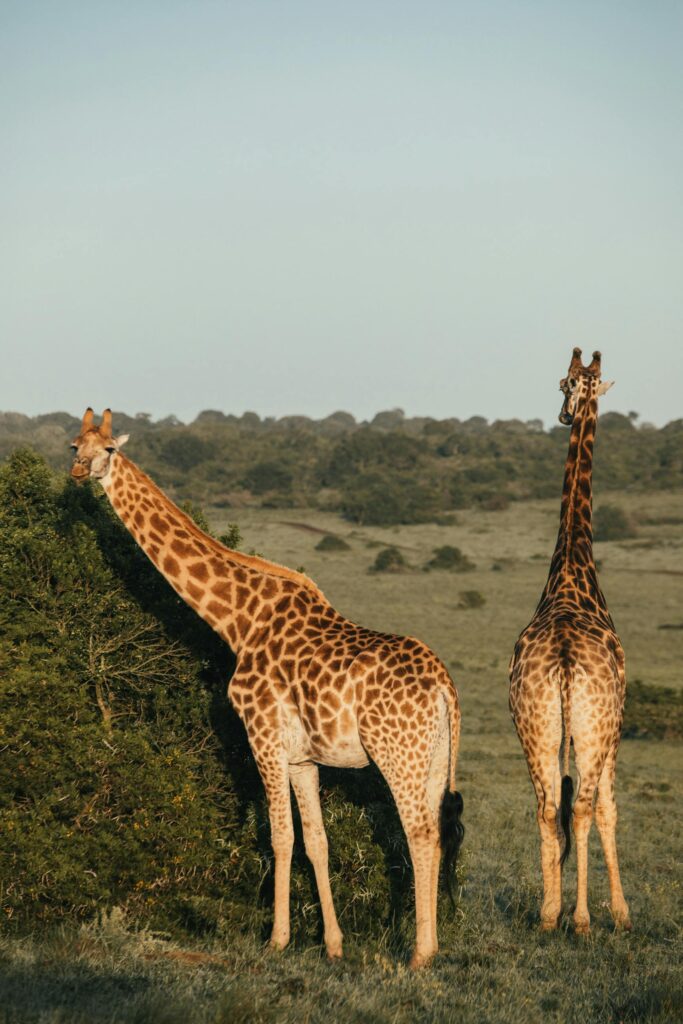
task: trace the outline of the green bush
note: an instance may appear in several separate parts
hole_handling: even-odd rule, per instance
[[[424,566],[424,571],[429,571],[433,569],[442,570],[447,570],[457,572],[466,572],[474,570],[477,566],[457,547],[449,545],[444,545],[433,550],[433,556]]]
[[[186,472],[199,463],[204,462],[212,458],[216,451],[216,446],[211,442],[191,434],[186,429],[174,434],[164,443],[160,453],[162,459],[173,467]]]
[[[608,541],[626,539],[636,536],[636,531],[634,525],[621,507],[616,505],[607,504],[599,507],[596,511],[594,517],[594,540],[599,541]]]
[[[462,609],[474,609],[482,607],[486,604],[486,598],[482,593],[476,590],[460,591],[460,598],[461,598],[459,606]]]
[[[624,718],[622,733],[625,738],[640,738],[680,740],[683,736],[683,692],[672,688],[648,685],[638,679],[627,683]]]
[[[228,936],[243,928],[260,931],[271,917],[271,854],[265,797],[242,726],[226,700],[226,684],[233,662],[229,649],[177,596],[130,537],[96,486],[78,487],[53,474],[35,453],[22,449],[0,469],[0,831],[0,927],[22,929],[61,920],[94,918],[120,906],[131,922],[174,932],[217,932]],[[354,773],[340,773],[323,797],[334,889],[343,929],[380,934],[386,924],[392,872],[405,855],[396,818],[378,774],[364,774],[363,800],[353,798]],[[292,874],[292,920],[294,933],[311,937],[319,926],[318,904],[299,830]],[[392,841],[372,823],[384,814],[394,814]]]
[[[433,521],[440,508],[440,498],[438,492],[431,484],[422,482],[406,474],[396,475],[374,472],[356,477],[341,489],[341,511],[346,518],[354,522],[369,525],[386,525],[419,523]]]
[[[244,486],[257,495],[263,495],[272,491],[290,492],[292,485],[293,477],[290,471],[278,463],[269,461],[255,463],[246,473],[242,481]]]
[[[13,921],[87,916],[106,906],[127,903],[137,916],[168,926],[183,901],[200,893],[217,899],[240,882],[256,885],[262,869],[258,850],[241,844],[236,787],[222,769],[220,745],[211,724],[211,688],[226,674],[228,658],[211,632],[180,601],[132,541],[103,498],[96,498],[91,488],[57,487],[44,463],[31,452],[17,452],[0,473],[0,744],[4,749],[0,764],[0,873],[4,916]],[[192,652],[197,644],[204,652],[203,663]]]
[[[399,549],[393,546],[389,546],[383,548],[377,555],[373,564],[368,571],[373,572],[380,572],[395,573],[404,571],[408,566],[403,555]]]
[[[346,551],[351,549],[349,545],[343,538],[333,534],[325,534],[315,546],[315,550],[326,552]]]

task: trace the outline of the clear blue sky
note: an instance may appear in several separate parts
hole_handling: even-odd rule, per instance
[[[633,410],[658,424],[683,415],[682,257],[683,217],[683,3],[658,0],[473,2],[144,2],[0,2],[0,337],[3,355],[0,407],[33,414],[62,408],[79,415],[87,404],[192,419],[200,409],[321,416],[342,408],[362,418],[398,405],[411,414],[555,419],[559,408],[558,384],[574,344],[603,350],[605,375],[618,381],[602,408]]]

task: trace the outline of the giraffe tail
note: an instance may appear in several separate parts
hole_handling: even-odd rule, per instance
[[[573,781],[569,773],[569,758],[571,738],[571,717],[570,684],[572,672],[572,667],[564,666],[560,671],[560,695],[562,718],[563,746],[563,773],[561,783],[560,816],[560,822],[565,841],[563,851],[560,858],[560,866],[564,865],[571,851],[571,825],[573,790]]]
[[[456,869],[458,856],[465,832],[461,819],[463,808],[463,797],[456,789],[456,767],[460,733],[460,714],[456,689],[449,678],[447,688],[443,686],[442,691],[447,703],[450,731],[449,780],[442,799],[440,818],[440,840],[443,856],[443,876],[451,905],[455,909],[454,886],[457,880]]]
[[[564,865],[571,851],[571,833],[570,828],[572,809],[573,787],[573,781],[570,775],[566,775],[562,777],[561,790],[560,815],[560,821],[565,839],[564,849],[560,858],[560,865]]]

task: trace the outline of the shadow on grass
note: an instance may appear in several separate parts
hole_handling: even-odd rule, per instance
[[[150,980],[144,976],[97,970],[84,965],[63,967],[42,964],[33,966],[4,965],[0,974],[0,1021],[67,1020],[75,1022],[117,1019],[113,1009],[150,995]],[[164,1016],[156,1019],[171,1021],[172,1018]]]
[[[523,928],[527,933],[539,932],[540,918],[538,900],[535,894],[520,892],[510,885],[504,885],[494,895],[494,904],[505,922],[513,928]]]

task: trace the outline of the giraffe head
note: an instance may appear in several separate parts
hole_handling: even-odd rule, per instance
[[[565,425],[571,425],[577,410],[579,406],[593,398],[603,395],[615,382],[601,382],[601,353],[597,351],[593,353],[592,361],[588,366],[584,366],[581,359],[581,349],[574,348],[567,376],[560,381],[560,389],[564,395],[564,400],[558,420]]]
[[[116,439],[112,435],[112,414],[110,409],[105,409],[100,427],[94,425],[94,412],[89,406],[83,417],[80,433],[71,444],[74,457],[70,475],[78,484],[89,478],[102,479],[109,470],[112,457],[128,439],[128,435],[122,435]]]

